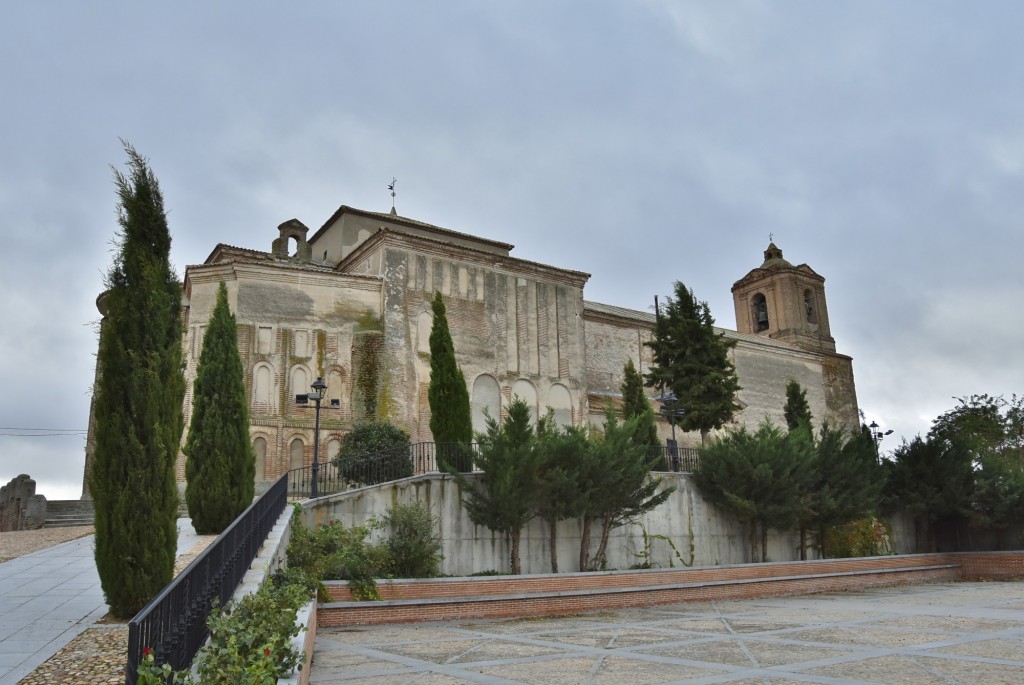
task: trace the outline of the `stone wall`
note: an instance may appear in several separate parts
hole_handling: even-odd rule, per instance
[[[47,505],[45,496],[35,494],[36,482],[26,474],[21,474],[10,481],[7,485],[0,487],[0,532],[37,529],[42,527],[45,522]]]

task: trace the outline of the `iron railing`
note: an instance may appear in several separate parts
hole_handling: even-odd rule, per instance
[[[136,685],[137,669],[146,648],[152,649],[158,664],[168,663],[175,670],[187,669],[208,636],[206,621],[215,598],[223,606],[231,597],[287,504],[288,474],[277,480],[266,493],[253,503],[204,551],[134,617],[129,624],[129,639],[125,681],[127,685]]]
[[[317,479],[318,496],[337,494],[355,488],[392,481],[416,475],[446,471],[444,464],[451,464],[461,472],[474,471],[473,458],[478,449],[478,444],[420,442],[401,449],[355,456],[319,464]],[[665,472],[692,473],[699,468],[701,450],[694,448],[655,446],[650,451],[650,467],[652,471]],[[310,498],[312,490],[312,465],[288,471],[288,497],[292,499]]]
[[[651,470],[662,472],[691,473],[698,471],[700,463],[701,450],[697,448],[686,448],[666,446],[651,447]]]
[[[421,442],[399,449],[353,456],[338,460],[319,463],[317,475],[317,491],[318,497],[344,492],[350,489],[396,480],[420,474],[445,471],[444,464],[450,464],[462,471],[472,471],[472,461],[476,448],[475,444]],[[306,466],[288,471],[288,497],[292,499],[310,498],[312,490],[313,466]]]

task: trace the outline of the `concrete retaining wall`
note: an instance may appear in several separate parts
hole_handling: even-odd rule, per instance
[[[676,490],[663,505],[639,519],[637,524],[624,526],[612,531],[608,549],[608,569],[627,569],[648,560],[653,567],[710,566],[751,562],[747,529],[732,517],[703,498],[688,474],[661,474],[664,487],[676,486]],[[489,571],[507,572],[510,568],[509,548],[504,536],[472,523],[461,504],[462,492],[453,477],[440,474],[427,474],[390,483],[359,489],[304,503],[304,522],[310,526],[338,519],[347,526],[364,524],[370,517],[382,517],[394,502],[426,501],[439,521],[444,550],[443,573],[457,576]],[[534,520],[524,528],[521,544],[522,572],[530,574],[550,572],[549,531],[545,522]],[[562,521],[557,528],[559,570],[563,572],[579,571],[580,522]],[[797,533],[769,531],[768,560],[786,561],[799,559],[799,541]],[[592,531],[591,551],[596,551],[600,533],[599,528]],[[816,553],[809,549],[809,556],[815,559]]]

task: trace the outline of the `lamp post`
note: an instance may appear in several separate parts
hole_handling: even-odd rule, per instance
[[[880,427],[874,420],[868,426],[872,438],[875,442],[877,447],[880,443],[884,437],[893,433],[892,429],[882,432]]]
[[[321,404],[326,395],[327,386],[322,377],[318,377],[311,385],[312,392],[305,394],[297,394],[295,398],[297,404],[305,405],[310,401],[315,403],[314,451],[311,473],[311,487],[310,494],[311,498],[318,498],[319,444],[319,432]],[[340,400],[331,398],[330,403],[332,407],[340,407]]]
[[[678,400],[677,396],[671,390],[663,393],[655,398],[660,402],[659,413],[668,419],[671,427],[672,436],[669,447],[669,456],[671,460],[673,471],[678,471],[679,463],[678,446],[677,446],[675,430],[675,419],[681,417],[685,414],[685,409],[677,406]]]

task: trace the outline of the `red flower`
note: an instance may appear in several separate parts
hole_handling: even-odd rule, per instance
[[[271,651],[269,648],[265,648],[264,652],[265,656],[269,656],[271,655]]]
[[[143,656],[146,657],[150,656],[153,652],[152,648],[147,646],[146,645],[143,649]]]

